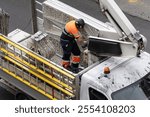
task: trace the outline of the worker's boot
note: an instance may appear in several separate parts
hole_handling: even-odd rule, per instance
[[[71,71],[74,73],[78,73],[79,71],[79,67],[78,69],[79,64],[73,64],[72,62],[71,67]]]
[[[78,73],[79,72],[79,68],[80,56],[74,56],[76,55],[72,56],[72,60],[71,67],[73,73]]]

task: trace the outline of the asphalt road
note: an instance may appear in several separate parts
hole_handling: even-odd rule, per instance
[[[0,7],[4,9],[4,10],[10,14],[10,21],[9,32],[17,28],[19,28],[28,32],[31,33],[31,13],[30,0],[0,0]],[[64,2],[78,9],[104,22],[108,21],[107,20],[102,14],[98,6],[95,1],[96,0],[59,0]],[[140,31],[140,33],[144,35],[148,40],[148,42],[146,52],[147,50],[150,54],[150,22],[137,17],[136,17],[126,14],[129,19],[133,25],[134,25],[136,29]],[[0,89],[0,99],[14,99],[14,98],[11,94],[7,93],[4,92],[6,92],[5,89],[1,88]],[[39,0],[42,1],[44,0]]]

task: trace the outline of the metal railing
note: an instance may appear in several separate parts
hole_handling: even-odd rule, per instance
[[[62,68],[56,65],[50,61],[43,57],[24,47],[12,41],[1,35],[0,38],[0,51],[4,54],[1,54],[0,59],[1,57],[0,65],[0,69],[1,69],[8,74],[32,88],[51,99],[72,99],[76,97],[76,76],[68,71],[66,71]]]
[[[4,11],[4,10],[0,8],[0,33],[5,34],[3,35],[7,35],[8,34],[9,24],[9,14]]]
[[[38,19],[39,18],[43,19],[43,15],[42,6],[42,2],[46,1],[44,0],[35,0],[35,2],[36,8],[35,6],[36,10]]]
[[[39,20],[40,22],[43,21],[43,15],[42,6],[42,2],[44,2],[44,0],[31,0],[31,5],[32,19],[32,32],[35,33],[39,30]]]

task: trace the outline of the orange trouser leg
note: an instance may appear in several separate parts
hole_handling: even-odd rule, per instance
[[[62,60],[62,65],[65,69],[66,68],[70,66],[70,61],[68,61]]]
[[[80,56],[73,56],[72,59],[72,67],[78,68],[80,61]]]

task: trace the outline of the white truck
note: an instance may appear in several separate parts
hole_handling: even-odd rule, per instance
[[[141,100],[149,99],[150,93],[150,54],[144,51],[146,44],[146,40],[133,26],[113,0],[99,0],[100,4],[102,10],[109,19],[110,23],[104,23],[57,0],[47,0],[42,3],[43,11],[41,11],[43,18],[37,18],[38,26],[38,32],[33,35],[27,33],[19,29],[16,30],[8,34],[8,36],[0,35],[0,76],[5,84],[9,85],[13,90],[17,91],[16,98],[19,99],[39,99],[66,100],[70,99],[85,100],[121,100],[121,99],[125,100],[132,99],[130,100],[143,99]],[[81,31],[82,36],[84,37],[84,41],[88,41],[88,47],[84,48],[80,47],[82,52],[82,60],[81,65],[83,70],[76,74],[63,68],[60,64],[62,52],[59,43],[59,37],[63,29],[66,22],[73,19],[77,19],[79,18],[83,18],[86,24],[84,30]],[[41,3],[37,2],[35,3],[39,4]]]

